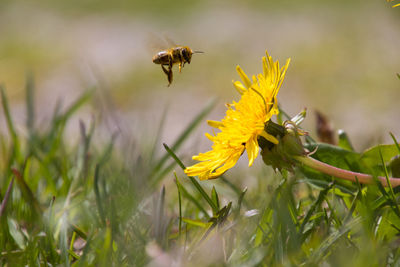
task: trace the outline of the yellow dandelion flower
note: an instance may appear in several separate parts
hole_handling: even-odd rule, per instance
[[[284,78],[290,59],[288,59],[285,65],[280,69],[278,60],[275,63],[266,51],[266,57],[262,57],[263,65],[263,73],[253,76],[251,81],[238,65],[236,69],[243,82],[237,81],[233,82],[234,86],[242,96],[239,102],[235,102],[227,105],[228,109],[224,118],[220,121],[208,121],[209,125],[221,131],[216,135],[205,134],[213,143],[212,150],[192,157],[200,162],[185,169],[185,173],[189,176],[198,176],[200,180],[213,179],[218,177],[234,166],[245,149],[247,151],[249,162],[249,166],[251,166],[259,153],[258,137],[262,136],[270,142],[277,144],[278,140],[264,131],[264,124],[271,119],[272,115],[278,114],[277,101],[276,97]]]
[[[399,4],[395,4],[391,7],[395,8],[393,7],[399,7],[400,6],[400,2]],[[391,2],[396,0],[387,0],[387,2]]]

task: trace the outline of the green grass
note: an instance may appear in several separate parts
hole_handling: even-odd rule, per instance
[[[49,124],[39,128],[35,114],[33,79],[28,79],[26,86],[26,126],[15,125],[3,86],[1,88],[2,114],[8,127],[0,132],[0,245],[1,249],[0,266],[140,266],[149,264],[179,263],[185,266],[319,266],[394,266],[399,264],[398,236],[400,232],[399,188],[384,188],[378,184],[368,186],[337,180],[306,168],[298,168],[292,173],[275,174],[266,166],[250,177],[247,170],[232,169],[226,176],[216,180],[199,182],[196,178],[183,176],[179,171],[189,159],[179,158],[181,146],[198,124],[203,122],[215,103],[210,103],[191,122],[173,144],[164,144],[163,154],[157,152],[162,145],[160,139],[164,118],[160,123],[156,141],[140,140],[133,145],[119,144],[119,137],[111,137],[107,143],[95,141],[96,129],[94,122],[88,125],[80,121],[78,143],[64,133],[67,125],[81,107],[90,103],[93,91],[85,93],[66,108],[57,107]],[[343,168],[381,175],[391,175],[398,171],[399,162],[391,158],[400,153],[400,149],[393,135],[394,145],[378,146],[361,153],[353,151],[347,136],[341,133],[338,147],[320,144],[313,157]],[[256,186],[244,188],[239,181],[254,178]],[[316,145],[311,139],[308,145],[311,151]]]

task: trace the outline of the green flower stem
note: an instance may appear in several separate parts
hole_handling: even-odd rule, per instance
[[[334,176],[342,179],[349,180],[355,182],[358,180],[359,183],[366,184],[372,184],[375,178],[371,175],[350,171],[341,169],[322,162],[312,158],[308,156],[294,156],[295,159],[305,165],[326,174]],[[395,178],[389,177],[389,178],[378,176],[377,179],[381,182],[383,186],[388,186],[387,181],[389,181],[392,187],[400,186],[400,178]]]

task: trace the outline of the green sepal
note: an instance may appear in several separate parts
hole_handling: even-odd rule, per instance
[[[392,176],[400,178],[400,156],[398,155],[394,157],[390,160],[389,167],[392,173]]]
[[[296,156],[306,155],[307,153],[303,146],[300,136],[303,132],[291,121],[287,121],[282,125],[277,124],[271,121],[269,121],[265,126],[265,131],[269,134],[273,135],[278,139],[279,143],[275,144],[271,143],[261,136],[258,138],[258,142],[261,149],[261,153],[264,163],[271,166],[275,169],[282,171],[282,169],[286,169],[293,172],[293,167],[295,166],[296,162],[293,157]]]

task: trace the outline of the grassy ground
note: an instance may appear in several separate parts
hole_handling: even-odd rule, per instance
[[[4,1],[0,6],[0,60],[1,84],[0,130],[0,266],[321,266],[399,266],[400,192],[398,188],[384,188],[377,182],[367,185],[343,181],[300,165],[291,172],[275,172],[258,158],[252,169],[240,162],[222,177],[207,182],[186,176],[182,171],[191,161],[191,151],[204,151],[198,128],[205,124],[206,119],[219,119],[223,111],[221,101],[206,101],[215,95],[227,103],[232,101],[231,79],[236,77],[234,66],[238,63],[250,74],[261,67],[259,57],[267,48],[283,62],[289,55],[293,59],[278,101],[286,111],[292,114],[304,106],[322,111],[357,138],[350,140],[346,133],[334,134],[337,146],[318,143],[309,137],[306,145],[314,158],[344,169],[388,177],[400,177],[398,135],[398,110],[399,82],[395,74],[399,69],[398,9],[391,9],[390,3],[355,1],[307,1],[297,4],[286,1],[251,1],[251,6],[236,0],[217,5],[212,0],[189,5],[184,1],[158,1],[150,6],[141,1],[53,1],[43,0],[34,5],[24,1]],[[176,71],[173,86],[166,88],[166,79],[159,67],[150,62],[151,54],[145,52],[147,32],[164,30],[182,37],[178,41],[207,52],[197,57],[179,75]],[[37,87],[29,74],[26,82],[22,78],[27,69],[34,71]],[[312,133],[313,119],[308,117],[303,126]],[[389,140],[392,144],[368,147],[382,139]],[[54,100],[62,97],[65,102]]]
[[[158,266],[180,265],[185,266],[250,266],[254,265],[277,266],[312,266],[316,265],[339,266],[398,266],[400,255],[398,247],[400,227],[399,191],[376,184],[368,186],[341,181],[305,168],[298,168],[292,173],[275,173],[265,166],[252,172],[232,170],[227,178],[202,182],[174,171],[184,167],[178,156],[180,147],[198,123],[203,122],[215,103],[210,104],[194,118],[173,144],[164,144],[165,151],[159,154],[156,147],[162,145],[157,141],[152,143],[145,139],[134,142],[118,142],[123,137],[111,136],[108,142],[93,142],[98,121],[87,124],[79,122],[80,138],[74,143],[65,132],[66,127],[77,111],[93,99],[93,92],[87,92],[66,108],[55,110],[52,118],[45,127],[38,127],[35,111],[33,82],[29,78],[26,87],[26,120],[25,131],[19,131],[14,123],[5,91],[1,88],[2,114],[6,119],[8,132],[0,136],[1,151],[0,170],[1,175],[0,240],[1,253],[0,260],[2,266],[94,266],[139,266],[143,265]],[[313,157],[346,169],[378,175],[398,175],[398,162],[389,164],[392,157],[400,152],[397,145],[376,147],[363,153],[354,152],[343,134],[337,147],[321,144]],[[255,186],[244,188],[240,180],[251,179]],[[308,146],[316,146],[311,140]],[[159,131],[163,129],[161,120]]]

